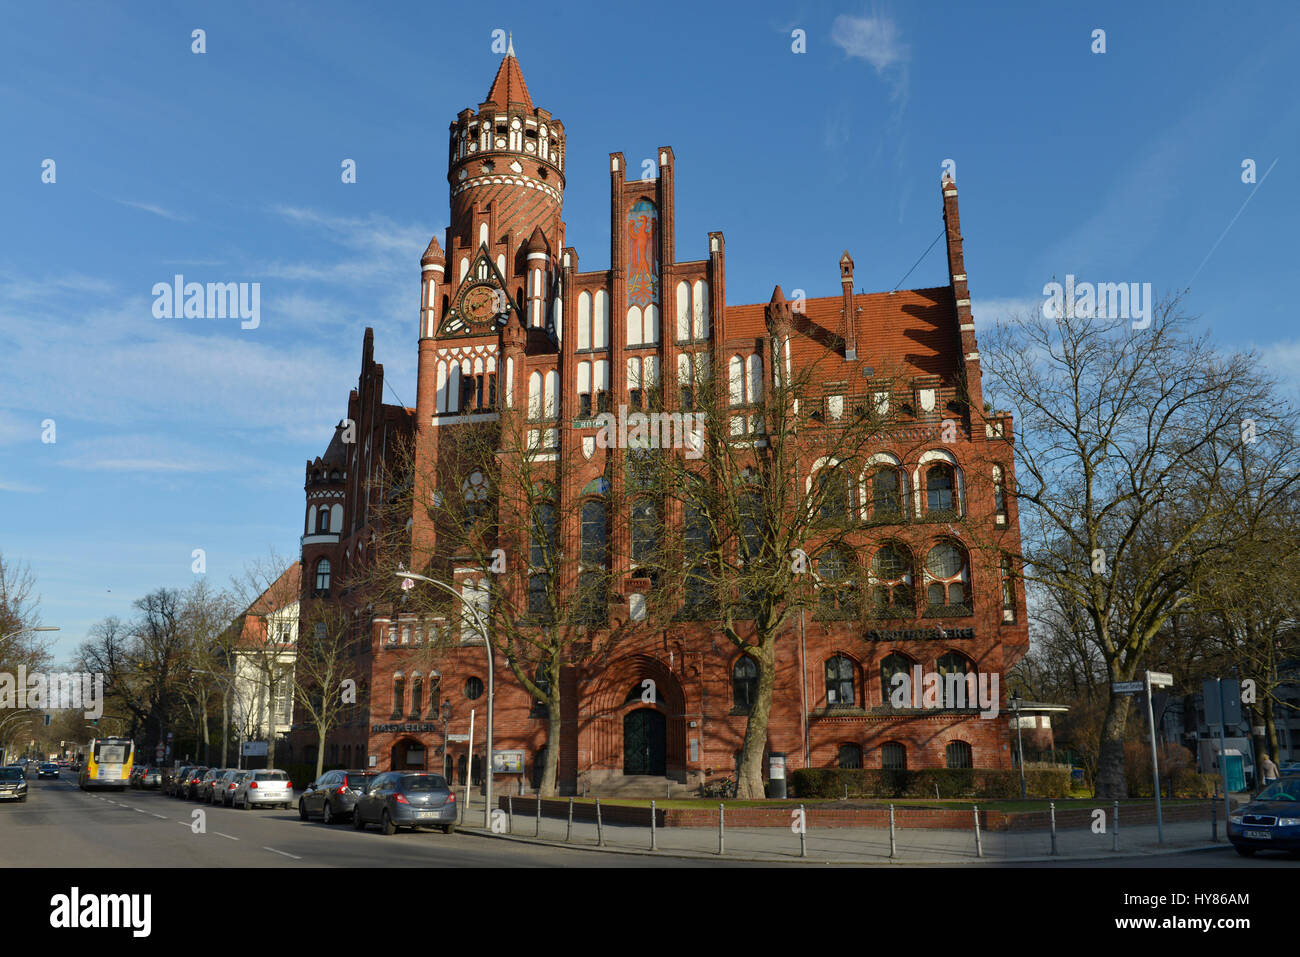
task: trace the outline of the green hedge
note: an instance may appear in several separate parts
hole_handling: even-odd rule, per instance
[[[792,772],[790,778],[792,796],[800,798],[844,798],[846,790],[849,798],[895,799],[902,798],[930,799],[939,798],[958,798],[1011,799],[1020,797],[1020,778],[1017,770],[973,769],[879,770],[875,769],[799,769]],[[1052,798],[1068,796],[1070,784],[1069,769],[1025,769],[1026,784],[1029,797]]]

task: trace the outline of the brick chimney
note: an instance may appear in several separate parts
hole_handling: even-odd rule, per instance
[[[843,335],[845,355],[846,360],[856,361],[856,315],[853,297],[853,261],[847,249],[840,260],[842,288],[843,290],[843,310],[844,322]]]

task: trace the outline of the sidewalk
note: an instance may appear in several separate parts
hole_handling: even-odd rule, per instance
[[[891,860],[889,828],[809,828],[806,834],[806,857],[801,858],[800,835],[788,828],[732,828],[724,825],[722,839],[724,859],[775,863],[894,864],[957,864],[979,861],[974,832],[925,828],[896,828],[894,856]],[[1217,842],[1211,840],[1211,827],[1208,821],[1165,823],[1163,846],[1158,842],[1156,825],[1120,826],[1116,853],[1115,836],[1109,825],[1105,834],[1094,834],[1089,827],[1058,828],[1054,857],[1049,830],[981,833],[982,857],[984,861],[1011,862],[1101,859],[1196,851],[1227,847],[1223,821],[1219,821]],[[650,851],[649,811],[645,827],[603,825],[604,848],[599,847],[596,824],[574,821],[570,839],[566,844],[567,820],[515,814],[512,831],[497,833],[483,827],[484,802],[481,795],[473,795],[461,831],[482,836],[613,853],[639,853],[673,857],[719,859],[719,828],[666,827],[655,830],[656,851]]]

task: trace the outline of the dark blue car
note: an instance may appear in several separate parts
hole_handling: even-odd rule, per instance
[[[441,775],[413,772],[387,772],[375,778],[366,792],[358,797],[353,810],[353,824],[356,829],[363,831],[368,824],[378,824],[385,835],[392,835],[400,827],[409,827],[414,830],[425,827],[437,827],[447,834],[454,832],[457,815],[457,806],[454,795]]]
[[[1300,776],[1281,779],[1265,788],[1252,802],[1231,811],[1228,821],[1228,837],[1239,854],[1249,856],[1261,849],[1271,849],[1295,852],[1300,852]]]

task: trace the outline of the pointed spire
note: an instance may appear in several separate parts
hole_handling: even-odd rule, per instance
[[[501,109],[506,109],[513,103],[522,104],[528,112],[532,112],[534,107],[529,94],[517,59],[514,53],[511,37],[507,53],[501,64],[485,101],[493,102]]]
[[[513,46],[512,32],[508,34],[508,49],[506,55],[509,57],[515,57]]]
[[[770,302],[774,304],[784,304],[786,301],[781,288],[779,284],[775,288]]]
[[[526,248],[527,253],[543,253],[547,252],[547,246],[545,237],[539,225],[533,230]]]
[[[435,235],[429,243],[421,260],[421,265],[440,264],[445,264],[445,257]]]

